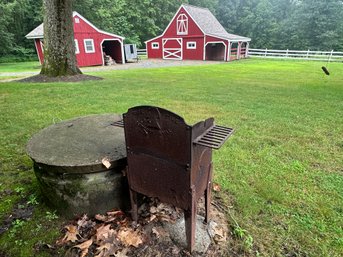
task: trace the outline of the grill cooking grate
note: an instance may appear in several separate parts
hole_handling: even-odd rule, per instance
[[[203,134],[194,140],[194,143],[200,145],[211,148],[215,149],[219,149],[233,133],[235,131],[231,128],[226,127],[222,126],[216,125],[209,129]]]
[[[113,126],[121,127],[124,128],[124,124],[123,119],[112,123]]]

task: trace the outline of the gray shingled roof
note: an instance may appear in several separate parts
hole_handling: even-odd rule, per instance
[[[252,39],[245,37],[228,33],[211,12],[209,9],[205,8],[198,7],[186,4],[183,4],[184,9],[186,10],[198,25],[203,31],[205,34],[210,35],[217,36],[221,38],[232,40],[240,40],[249,41]]]
[[[43,23],[41,24],[25,36],[28,39],[40,38],[44,38],[44,34]],[[96,27],[81,15],[75,11],[73,13],[73,17],[77,16],[81,18],[87,23],[100,33],[102,33],[113,36],[118,37],[124,39],[124,37],[107,32],[104,31],[99,29]]]
[[[25,36],[27,39],[36,38],[43,38],[44,32],[43,27],[43,23],[41,24]]]

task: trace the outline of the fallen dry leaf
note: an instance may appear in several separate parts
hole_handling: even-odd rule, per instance
[[[129,257],[127,255],[128,249],[124,249],[120,252],[118,252],[113,256],[118,257]]]
[[[150,209],[150,213],[153,214],[157,213],[157,208],[155,206],[151,206]]]
[[[151,215],[148,221],[151,222],[157,218],[157,216],[153,214],[154,215]]]
[[[74,246],[75,248],[79,248],[81,251],[80,257],[84,257],[88,254],[89,248],[92,245],[93,241],[94,240],[90,239],[80,244]]]
[[[107,212],[107,215],[110,216],[122,216],[126,214],[122,211],[120,210],[116,211],[111,211]]]
[[[208,232],[210,236],[216,243],[221,242],[222,242],[226,241],[227,237],[227,235],[224,229],[225,226],[219,226],[216,222],[212,221],[210,221],[208,225]]]
[[[174,220],[168,215],[162,214],[161,214],[157,215],[157,216],[160,221],[170,222],[174,222]]]
[[[143,243],[142,239],[138,232],[131,229],[126,228],[119,231],[117,235],[118,239],[125,245],[128,246],[132,246],[137,247],[141,244]]]
[[[97,252],[98,253],[94,256],[97,257],[107,257],[111,255],[117,256],[116,255],[116,251],[119,249],[117,249],[115,244],[109,243],[105,243],[96,248]]]
[[[168,234],[162,227],[153,227],[152,229],[152,233],[158,238],[163,238],[169,235]]]
[[[125,216],[125,213],[121,211],[110,211],[109,213],[108,211],[106,215],[103,215],[99,214],[95,215],[95,219],[96,219],[103,222],[108,223],[112,222]]]
[[[110,225],[103,225],[97,229],[96,238],[97,238],[97,242],[96,243],[100,246],[95,250],[97,250],[96,255],[97,253],[96,257],[107,257],[111,255],[115,255],[118,250],[119,243],[116,237],[116,235],[115,230],[111,229],[110,226],[112,225],[108,224]]]
[[[83,227],[87,224],[89,220],[87,215],[85,214],[84,214],[81,219],[80,218],[77,222],[78,228]]]
[[[97,243],[104,241],[111,237],[115,234],[115,230],[111,229],[111,224],[107,224],[109,225],[103,225],[99,227],[96,231],[96,237]]]
[[[78,230],[76,226],[72,225],[68,225],[65,227],[67,230],[65,236],[60,240],[56,241],[57,245],[61,245],[66,243],[69,242],[69,241],[74,243],[74,242],[78,240],[78,236],[80,237],[79,231]]]
[[[81,219],[77,221],[77,227],[80,235],[83,237],[96,226],[96,223],[94,221],[90,220],[89,219],[87,215],[85,213]]]
[[[104,222],[108,219],[107,218],[105,215],[97,214],[96,213],[95,218],[96,220]]]
[[[216,192],[220,192],[221,190],[221,188],[219,184],[213,183],[213,190]]]

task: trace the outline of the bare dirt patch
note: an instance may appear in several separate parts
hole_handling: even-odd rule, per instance
[[[27,203],[27,199],[22,199],[13,209],[11,214],[6,217],[0,224],[0,235],[9,229],[12,225],[14,221],[19,220],[27,220],[31,218],[33,214],[34,209],[34,205],[28,205]],[[11,194],[14,192],[6,192]],[[0,256],[1,257],[1,253]]]
[[[69,76],[49,77],[44,75],[39,74],[34,76],[28,77],[20,80],[16,80],[19,82],[32,83],[40,83],[59,82],[76,82],[94,80],[102,80],[102,78],[94,76],[82,74],[70,76]]]

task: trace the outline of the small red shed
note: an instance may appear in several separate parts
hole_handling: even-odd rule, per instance
[[[117,63],[125,63],[125,60],[123,44],[124,37],[103,31],[99,29],[78,13],[73,11],[74,32],[75,50],[77,62],[79,67],[101,65],[105,65],[104,55],[109,55]],[[43,23],[26,35],[26,39],[34,39],[35,45],[40,63],[42,64],[44,57],[43,52],[44,36]]]
[[[240,36],[228,33],[210,11],[208,8],[202,8],[186,4],[182,4],[167,27],[162,34],[145,42],[147,51],[148,58],[159,58],[175,60],[219,60],[228,61],[247,57],[248,50],[249,46],[250,38]]]

